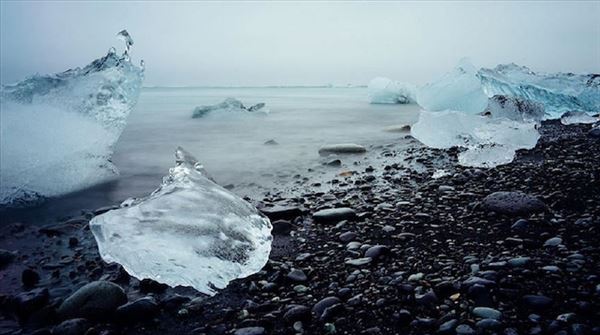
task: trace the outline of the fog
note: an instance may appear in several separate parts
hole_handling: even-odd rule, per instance
[[[365,3],[335,2],[123,2],[9,2],[1,1],[1,80],[4,84],[14,82],[34,73],[51,73],[86,64],[104,54],[111,45],[122,50],[123,44],[114,37],[119,30],[126,28],[135,40],[132,55],[135,60],[144,59],[147,67],[145,86],[232,86],[352,84],[364,84],[377,75],[420,84],[441,74],[467,55],[476,66],[494,66],[499,63],[515,62],[539,71],[600,72],[600,2],[369,2]]]

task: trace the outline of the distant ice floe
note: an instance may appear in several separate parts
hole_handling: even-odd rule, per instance
[[[402,83],[397,81],[393,81],[387,78],[379,77],[372,79],[368,86],[368,92],[371,104],[403,104],[414,103],[416,100],[416,86],[406,83]]]
[[[0,90],[2,140],[0,144],[2,155],[0,162],[0,206],[17,206],[30,204],[48,197],[56,196],[88,187],[112,178],[118,171],[110,160],[114,145],[125,127],[128,115],[137,102],[143,79],[143,66],[139,67],[130,62],[128,50],[133,42],[127,31],[118,34],[128,36],[126,51],[120,57],[112,47],[107,55],[82,68],[77,68],[53,75],[35,75],[13,85],[4,85]]]
[[[139,279],[148,278],[172,286],[190,286],[203,293],[213,295],[234,279],[248,276],[261,270],[266,263],[270,254],[272,238],[271,234],[272,226],[269,220],[250,204],[212,181],[195,158],[179,147],[176,152],[176,163],[157,190],[145,198],[127,201],[119,208],[96,217],[90,221],[91,230],[96,239],[100,254],[105,261],[120,263],[127,272]]]
[[[242,102],[234,98],[228,98],[219,104],[213,105],[199,106],[194,109],[192,114],[192,118],[199,118],[204,117],[210,114],[226,114],[239,113],[248,114],[246,113],[268,114],[269,111],[266,107],[265,103],[259,103],[249,107],[245,107]]]

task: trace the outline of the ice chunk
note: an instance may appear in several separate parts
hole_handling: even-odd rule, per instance
[[[130,52],[130,49],[133,44],[134,44],[133,40],[127,30],[121,30],[116,36],[125,42],[125,50],[127,54]]]
[[[502,118],[494,118],[454,111],[432,112],[422,111],[418,121],[411,127],[411,135],[427,146],[435,148],[449,148],[455,146],[465,148],[458,156],[459,164],[466,166],[483,167],[491,167],[512,162],[516,150],[533,148],[540,136],[536,128],[536,122],[519,122]]]
[[[482,68],[478,73],[483,87],[488,96],[499,95],[514,96],[538,102],[543,104],[546,112],[550,118],[558,118],[565,112],[573,110],[595,113],[600,109],[600,74],[586,74],[559,73],[553,74],[532,72],[529,68],[512,64],[504,64],[491,69]]]
[[[377,77],[370,82],[368,86],[368,93],[372,104],[397,104],[395,103],[406,104],[416,102],[416,87],[412,85],[391,80],[387,78]]]
[[[0,91],[1,117],[0,125],[2,138],[0,145],[2,156],[0,163],[0,206],[15,206],[35,202],[45,197],[55,196],[78,190],[106,180],[114,176],[117,170],[110,161],[113,147],[125,126],[127,117],[137,101],[143,78],[143,70],[131,63],[126,55],[118,56],[112,48],[107,55],[82,68],[71,69],[54,75],[36,75],[16,84],[3,86]]]
[[[119,208],[96,217],[89,222],[97,242],[100,254],[105,261],[120,263],[128,273],[139,279],[148,278],[172,286],[190,286],[203,293],[214,295],[216,290],[226,287],[231,280],[248,276],[260,270],[267,262],[271,248],[271,222],[250,204],[212,181],[206,175],[200,163],[182,148],[176,150],[176,166],[170,169],[159,188],[147,197],[130,202]]]
[[[426,84],[417,91],[417,103],[426,110],[431,112],[447,110],[452,110],[465,112],[475,114],[483,112],[488,104],[488,98],[482,88],[480,81],[477,77],[477,69],[464,58],[454,70],[446,74],[437,81]]]
[[[509,97],[500,95],[496,95],[490,98],[488,106],[486,110],[486,115],[488,112],[491,116],[496,118],[501,117],[516,121],[539,121],[543,119],[544,115],[544,106],[540,103],[535,102],[517,97]]]
[[[600,118],[596,116],[592,116],[584,112],[578,111],[571,111],[562,115],[561,119],[561,123],[565,125],[582,123],[585,124],[589,124],[593,123],[600,122]]]
[[[259,103],[250,107],[245,107],[242,102],[234,98],[227,98],[221,103],[214,105],[200,106],[195,108],[192,114],[192,118],[200,118],[205,116],[211,113],[223,113],[227,114],[232,113],[239,113],[258,112],[267,114],[269,110],[265,107],[265,103]]]

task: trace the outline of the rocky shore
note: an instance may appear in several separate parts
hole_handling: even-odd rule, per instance
[[[491,169],[466,168],[455,165],[457,150],[434,150],[417,146],[401,155],[393,150],[379,149],[391,164],[379,166],[356,166],[355,171],[342,171],[337,179],[330,180],[332,192],[312,192],[300,185],[294,198],[274,191],[264,199],[251,199],[273,222],[274,243],[269,262],[260,273],[235,281],[214,297],[207,297],[187,288],[170,288],[152,281],[132,278],[119,266],[102,262],[87,223],[94,216],[111,208],[104,208],[43,227],[14,222],[0,227],[0,334],[224,334],[247,335],[270,334],[569,334],[600,334],[600,140],[589,125],[566,125],[547,120],[540,129],[542,136],[535,149],[520,152],[513,163]],[[420,165],[418,171],[394,162],[397,158]]]

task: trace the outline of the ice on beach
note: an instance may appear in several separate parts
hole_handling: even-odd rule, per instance
[[[448,148],[456,146],[464,149],[458,156],[459,164],[464,166],[481,167],[492,167],[511,162],[514,158],[516,150],[534,148],[540,136],[536,128],[536,122],[522,122],[501,118],[477,115],[455,111],[432,112],[422,111],[417,122],[411,127],[411,135],[427,146],[434,148]]]
[[[468,60],[464,59],[459,62],[458,66],[438,80],[429,83],[417,90],[417,103],[423,108],[428,111],[433,112],[448,110],[460,111],[472,114],[482,113],[488,104],[488,98],[484,92],[480,81],[477,77],[477,70]]]
[[[0,206],[18,206],[78,190],[108,180],[116,174],[117,170],[110,160],[113,147],[125,126],[128,115],[136,103],[142,85],[143,70],[130,62],[129,57],[117,55],[112,47],[107,55],[82,68],[77,68],[53,75],[35,75],[13,85],[2,86],[0,93],[2,138],[0,145],[2,156],[0,163]]]
[[[242,102],[234,98],[227,98],[222,102],[218,104],[214,105],[200,106],[195,108],[192,114],[192,118],[199,118],[207,116],[209,113],[214,114],[249,113],[259,113],[266,114],[269,112],[264,103],[259,103],[249,107],[244,106]]]
[[[91,220],[90,226],[97,242],[100,254],[105,261],[120,263],[128,273],[139,279],[148,278],[172,286],[190,286],[203,293],[213,295],[234,279],[248,276],[261,270],[268,260],[272,241],[270,221],[249,203],[210,180],[199,162],[179,147],[176,152],[176,166],[170,169],[159,188],[147,197],[123,204],[121,208],[107,212]]]
[[[500,95],[496,95],[490,98],[486,113],[489,113],[492,117],[499,118],[505,118],[516,121],[541,121],[544,117],[545,113],[543,104],[518,97],[510,97]]]
[[[574,124],[589,124],[593,123],[600,122],[600,117],[590,115],[584,112],[578,111],[571,111],[562,115],[561,119],[561,123],[565,125]]]
[[[368,93],[372,104],[406,104],[416,102],[416,87],[413,85],[390,80],[389,78],[377,77],[370,81],[368,88]]]
[[[527,67],[514,64],[497,65],[494,69],[480,69],[477,75],[480,79],[484,90],[488,96],[499,95],[518,97],[537,102],[542,103],[549,118],[558,118],[567,111],[581,111],[591,113],[597,113],[600,108],[600,75],[596,74],[548,73],[534,72]]]

